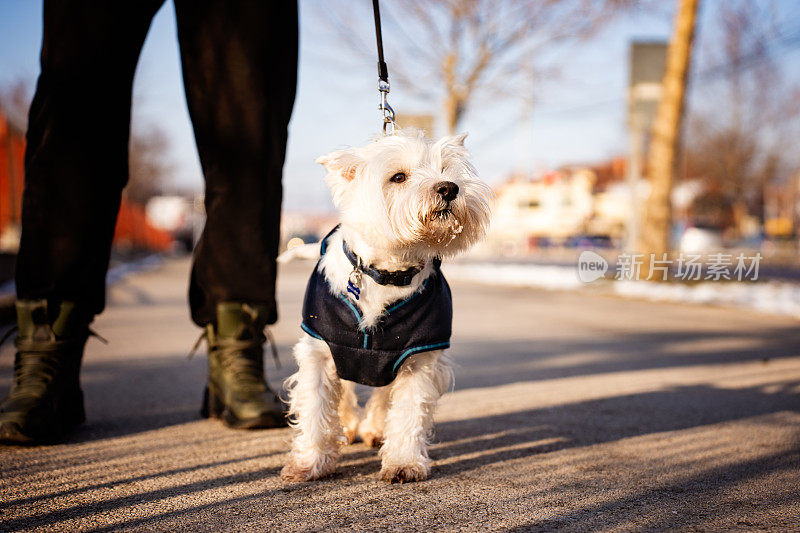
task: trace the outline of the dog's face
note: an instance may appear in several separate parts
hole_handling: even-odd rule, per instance
[[[326,180],[332,191],[335,205],[340,210],[342,222],[359,233],[370,244],[405,257],[426,258],[435,256],[448,257],[466,249],[484,236],[489,222],[491,189],[478,179],[463,144],[466,134],[444,138],[434,143],[415,130],[403,130],[392,136],[384,136],[365,146],[333,152],[316,160],[328,170]]]

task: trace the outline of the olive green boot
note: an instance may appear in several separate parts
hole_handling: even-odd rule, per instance
[[[266,325],[267,312],[263,306],[226,302],[217,305],[217,325],[207,325],[206,332],[208,346],[209,378],[201,414],[205,417],[221,418],[229,427],[241,429],[270,428],[285,426],[286,421],[283,404],[265,382],[263,352],[265,337],[263,332]]]
[[[80,318],[72,302],[64,302],[56,308],[49,308],[46,300],[29,301],[23,300],[16,303],[18,330],[14,368],[14,381],[8,395],[0,404],[0,441],[15,444],[33,444],[54,442],[63,438],[67,432],[85,420],[83,396],[79,383],[79,371],[84,348],[89,333],[88,322]]]

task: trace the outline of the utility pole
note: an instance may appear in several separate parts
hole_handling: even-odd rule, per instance
[[[645,206],[640,236],[639,251],[646,254],[653,253],[657,254],[657,259],[663,253],[668,251],[671,222],[671,194],[677,149],[682,119],[689,66],[699,0],[679,0],[674,29],[668,48],[662,93],[652,131],[647,165],[651,190]]]

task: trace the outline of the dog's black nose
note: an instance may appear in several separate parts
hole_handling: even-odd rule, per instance
[[[445,201],[449,202],[456,198],[459,188],[457,184],[453,182],[449,181],[440,181],[434,185],[435,192],[442,196]]]

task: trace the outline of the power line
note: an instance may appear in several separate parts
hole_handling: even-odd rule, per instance
[[[784,35],[774,38],[758,49],[747,53],[734,60],[708,67],[694,73],[690,81],[694,82],[716,78],[728,74],[748,69],[763,61],[776,58],[787,53],[800,45],[800,30],[789,35]],[[537,113],[549,116],[564,116],[589,112],[606,108],[613,105],[618,105],[627,101],[624,96],[616,97],[559,109],[541,110]],[[519,121],[519,117],[513,117],[476,144],[482,144],[487,141],[496,141],[502,132],[506,131]],[[774,51],[775,44],[784,49],[779,52]]]
[[[790,51],[800,45],[800,31],[788,36],[782,36],[773,40],[769,43],[737,58],[714,66],[706,68],[694,74],[694,80],[702,80],[708,78],[719,77],[723,75],[747,69],[759,63],[768,59],[773,59]],[[784,48],[780,53],[770,49],[772,44],[777,44]]]

